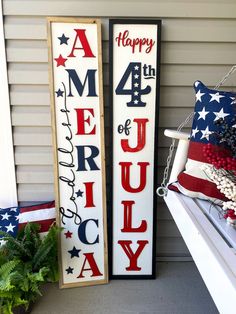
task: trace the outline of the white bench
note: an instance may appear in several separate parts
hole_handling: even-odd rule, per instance
[[[209,202],[190,198],[176,192],[168,191],[167,195],[164,199],[187,246],[198,269],[218,309],[221,314],[232,314],[236,313],[236,230],[231,226],[220,216],[216,206],[212,206]],[[179,141],[169,181],[170,182],[176,181],[177,176],[184,168],[189,143],[188,134],[170,130],[165,130],[165,135],[172,138],[178,139]]]

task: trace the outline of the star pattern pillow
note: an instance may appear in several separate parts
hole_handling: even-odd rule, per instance
[[[195,112],[193,120],[192,128],[187,159],[185,170],[179,174],[177,182],[173,183],[169,186],[169,189],[180,192],[188,196],[213,201],[220,201],[225,200],[225,196],[218,190],[215,184],[210,180],[202,169],[203,164],[208,164],[203,150],[205,146],[210,144],[214,150],[218,148],[219,144],[219,141],[213,133],[217,131],[218,126],[213,123],[221,118],[230,124],[232,119],[235,115],[235,100],[236,94],[229,92],[220,91],[208,89],[201,81],[195,81],[194,86],[196,97]]]

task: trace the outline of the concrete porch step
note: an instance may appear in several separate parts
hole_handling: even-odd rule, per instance
[[[49,284],[44,287],[43,296],[34,306],[32,314],[116,314],[217,314],[218,312],[196,267],[193,262],[159,262],[157,265],[157,280],[113,280],[107,285],[68,289],[59,290],[57,284]]]

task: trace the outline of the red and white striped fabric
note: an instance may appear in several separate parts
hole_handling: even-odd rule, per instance
[[[55,202],[53,201],[41,204],[31,206],[23,207],[20,208],[19,217],[19,229],[21,229],[28,222],[32,222],[36,223],[40,225],[40,229],[39,231],[42,236],[46,234],[48,231],[51,225],[55,222],[56,218]]]
[[[209,164],[204,154],[203,146],[210,145],[214,151],[218,150],[220,145],[219,141],[214,134],[219,128],[214,122],[223,117],[229,124],[235,114],[235,109],[233,104],[235,100],[236,95],[232,93],[208,89],[202,82],[196,81],[194,85],[196,96],[195,114],[194,116],[188,154],[188,158],[186,163],[185,170],[179,174],[177,182],[172,183],[169,187],[169,189],[180,192],[191,197],[209,200],[214,202],[218,201],[221,202],[226,199],[224,195],[220,193],[215,184],[207,176],[202,167],[205,164]]]
[[[190,141],[189,148],[188,157],[187,162],[185,166],[185,170],[178,177],[178,181],[170,185],[168,189],[176,191],[188,196],[212,201],[213,202],[218,201],[219,204],[222,201],[226,200],[225,196],[218,190],[215,184],[210,180],[202,169],[203,165],[207,164],[206,159],[203,154],[203,147],[205,144]]]

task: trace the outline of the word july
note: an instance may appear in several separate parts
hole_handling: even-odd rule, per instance
[[[126,30],[122,33],[121,31],[119,34],[115,39],[118,44],[118,47],[122,46],[125,47],[131,47],[132,51],[132,53],[136,53],[136,48],[140,54],[143,50],[147,53],[150,53],[155,43],[156,42],[152,39],[148,38],[130,38],[129,36],[129,32],[130,31]]]

